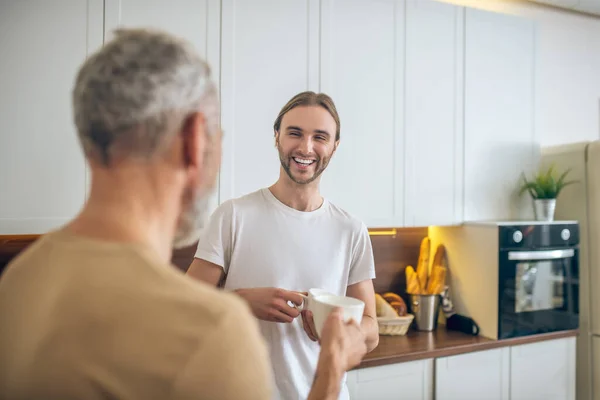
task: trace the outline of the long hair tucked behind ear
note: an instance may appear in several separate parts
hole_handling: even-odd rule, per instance
[[[280,111],[274,123],[274,132],[276,133],[279,131],[283,117],[286,113],[295,108],[301,106],[320,106],[328,111],[336,122],[336,141],[340,140],[340,119],[337,110],[333,101],[327,94],[321,93],[317,93],[310,91],[305,91],[294,96]]]

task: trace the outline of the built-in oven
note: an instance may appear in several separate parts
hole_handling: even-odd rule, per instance
[[[498,338],[505,338],[572,329],[577,329],[579,325],[579,227],[577,223],[567,224],[537,224],[517,226],[499,226],[498,295]]]

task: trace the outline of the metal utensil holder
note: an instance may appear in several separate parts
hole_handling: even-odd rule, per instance
[[[432,331],[436,329],[439,314],[440,304],[440,295],[411,294],[410,297],[411,306],[414,317],[414,322],[417,330],[424,331]]]

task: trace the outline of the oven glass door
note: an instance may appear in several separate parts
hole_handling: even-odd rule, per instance
[[[500,255],[499,288],[499,337],[504,338],[578,328],[579,298],[578,250],[574,248],[562,249],[533,251],[513,250],[502,251]]]

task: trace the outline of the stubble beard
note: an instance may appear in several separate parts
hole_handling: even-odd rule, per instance
[[[302,185],[310,184],[314,181],[324,172],[328,165],[331,157],[331,155],[321,158],[317,157],[315,161],[315,171],[312,176],[306,179],[299,179],[292,174],[291,168],[292,156],[290,155],[285,155],[278,143],[277,147],[279,154],[280,162],[282,167],[290,179],[297,184]]]
[[[184,210],[180,216],[176,231],[174,237],[172,245],[173,249],[181,249],[192,245],[197,242],[206,224],[209,214],[209,203],[213,190],[204,194],[191,194],[190,190],[185,196],[194,196],[190,202],[188,207]]]

